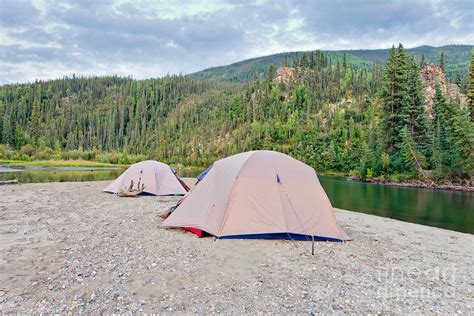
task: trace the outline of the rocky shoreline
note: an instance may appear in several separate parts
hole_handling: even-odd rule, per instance
[[[457,191],[470,192],[474,192],[474,186],[463,186],[451,184],[437,184],[433,181],[424,181],[414,180],[406,182],[396,182],[390,181],[386,179],[375,178],[367,179],[363,179],[359,177],[353,176],[346,177],[348,180],[374,184],[387,185],[405,187],[419,188],[430,189],[444,190]]]

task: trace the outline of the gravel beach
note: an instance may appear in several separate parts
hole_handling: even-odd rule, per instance
[[[179,197],[156,197],[122,198],[100,192],[109,182],[82,182],[14,185],[0,187],[0,313],[124,313],[128,312],[187,313],[382,313],[451,313],[474,314],[474,235],[466,234],[343,210],[336,210],[338,221],[354,240],[344,243],[316,242],[315,255],[311,255],[311,242],[259,240],[216,240],[212,238],[199,238],[194,234],[180,230],[162,228],[159,213],[176,203]]]

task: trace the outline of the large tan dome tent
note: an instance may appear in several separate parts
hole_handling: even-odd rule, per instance
[[[132,165],[121,175],[113,182],[103,190],[104,192],[117,193],[126,190],[131,186],[135,189],[141,190],[142,187],[145,194],[146,193],[156,195],[184,195],[187,191],[187,187],[177,176],[174,171],[169,165],[153,160],[147,160]]]
[[[325,240],[343,241],[351,239],[339,225],[330,202],[313,168],[285,154],[272,151],[252,151],[238,154],[215,162],[197,186],[190,191],[184,200],[168,218],[163,222],[162,226],[186,228],[200,235],[204,232],[220,238],[270,238],[274,239]]]

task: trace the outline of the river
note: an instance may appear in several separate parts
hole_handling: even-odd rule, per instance
[[[344,177],[318,176],[334,207],[386,217],[468,233],[474,233],[474,194],[467,192],[413,188],[374,184],[370,184],[348,180]],[[90,181],[111,180],[116,178],[122,173],[124,169],[78,168],[38,168],[34,170],[20,170],[7,167],[0,167],[0,181],[16,179],[21,183]],[[195,177],[201,170],[184,169],[179,171],[181,177]]]

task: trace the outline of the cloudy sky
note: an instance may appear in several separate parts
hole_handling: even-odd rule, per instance
[[[227,64],[248,58],[286,51],[320,49],[386,48],[401,41],[407,48],[421,45],[474,44],[474,6],[472,0],[418,0],[396,1],[374,0],[302,0],[288,1],[241,0],[151,1],[96,0],[73,1],[49,0],[0,0],[0,84],[62,77],[66,75],[96,75],[115,74],[140,78],[158,77],[170,73],[189,73],[213,66]]]

